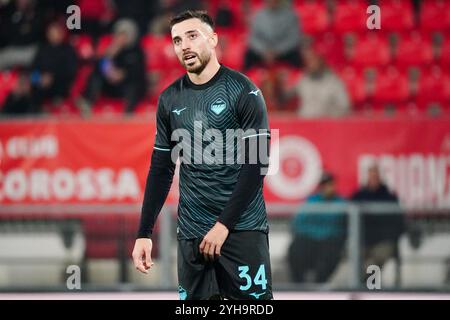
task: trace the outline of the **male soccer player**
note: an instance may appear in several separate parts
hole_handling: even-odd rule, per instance
[[[178,209],[177,235],[178,241],[178,275],[180,299],[272,299],[271,271],[269,253],[267,216],[262,192],[264,173],[267,168],[267,160],[261,150],[268,150],[270,134],[265,103],[260,90],[244,75],[219,64],[215,51],[218,41],[211,18],[204,11],[186,11],[171,19],[171,34],[176,55],[188,73],[167,87],[159,98],[157,116],[157,133],[145,191],[139,230],[132,256],[136,268],[146,274],[153,264],[151,257],[152,243],[151,238],[153,226],[167,196],[173,177],[177,156],[172,157],[177,138],[181,135],[185,147],[199,142],[202,148],[208,147],[204,137],[197,138],[195,131],[200,130],[205,135],[213,129],[224,135],[224,147],[214,149],[219,153],[232,145],[235,152],[239,141],[244,151],[244,161],[217,161],[217,154],[205,155],[199,162],[198,154],[189,155],[190,148],[183,148],[178,156],[183,159],[180,166],[180,197]],[[244,132],[239,139],[225,137],[228,130]],[[220,144],[220,139],[212,139],[211,144]]]

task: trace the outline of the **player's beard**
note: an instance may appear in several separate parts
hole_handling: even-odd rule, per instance
[[[211,55],[205,52],[202,54],[195,54],[198,61],[191,65],[189,65],[184,61],[184,57],[183,56],[181,61],[186,70],[190,73],[199,74],[203,71],[209,62],[211,58]]]

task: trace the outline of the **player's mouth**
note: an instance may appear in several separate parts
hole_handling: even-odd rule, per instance
[[[195,57],[196,59],[197,55],[193,53],[187,53],[189,54],[185,54],[183,57],[184,62],[189,65],[189,64],[193,64],[195,61]]]

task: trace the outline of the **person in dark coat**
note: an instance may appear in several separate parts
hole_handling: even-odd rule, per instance
[[[3,104],[1,111],[2,116],[22,116],[27,115],[30,111],[32,103],[31,100],[31,87],[28,73],[21,74],[12,91],[8,95]]]
[[[146,90],[146,78],[145,57],[143,52],[139,45],[138,29],[136,25],[132,20],[126,19],[117,21],[114,27],[114,34],[112,43],[107,49],[105,55],[98,60],[95,68],[90,76],[86,87],[81,98],[78,102],[78,106],[84,114],[89,113],[92,105],[101,93],[111,97],[123,98],[125,101],[125,112],[130,113],[134,110],[139,101],[145,96]]]
[[[55,21],[50,24],[47,29],[47,38],[48,42],[40,47],[37,52],[32,64],[31,73],[33,112],[37,113],[42,112],[42,105],[45,99],[53,99],[58,100],[67,96],[75,76],[77,68],[77,58],[76,53],[72,46],[65,41],[66,35],[65,27],[63,23],[59,21]]]
[[[363,256],[365,259],[365,267],[372,265],[376,265],[381,268],[390,258],[398,256],[398,241],[405,228],[403,215],[399,212],[391,213],[373,213],[371,214],[362,212],[362,230]],[[363,186],[352,195],[351,200],[359,203],[368,202],[377,202],[398,205],[398,199],[396,195],[390,191],[386,185],[382,182],[378,166],[373,165],[368,168],[368,175],[367,184]]]
[[[344,252],[347,226],[346,227],[345,200],[337,194],[335,187],[335,177],[326,171],[322,176],[319,184],[318,191],[307,198],[304,204],[306,206],[315,204],[327,206],[337,206],[334,212],[325,212],[313,209],[308,209],[302,206],[299,211],[294,217],[292,224],[293,234],[293,238],[288,251],[288,259],[292,281],[297,282],[310,282],[323,283],[327,281],[335,270],[339,263]]]

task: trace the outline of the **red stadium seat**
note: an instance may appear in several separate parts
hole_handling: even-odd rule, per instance
[[[354,32],[363,32],[367,31],[366,20],[367,20],[367,16],[366,12],[367,8],[367,2],[363,1],[355,0],[348,0],[344,1],[336,1],[336,8],[334,16],[334,30],[339,33]]]
[[[79,108],[75,105],[71,98],[70,97],[63,100],[63,101],[56,105],[52,105],[48,106],[49,110],[49,113],[55,116],[67,117],[68,116],[79,116],[80,112]]]
[[[79,96],[80,96],[86,85],[88,79],[93,69],[94,68],[90,65],[85,65],[78,68],[78,69],[73,83],[70,92],[70,96],[75,98]]]
[[[75,49],[79,58],[82,60],[90,60],[94,55],[94,46],[91,37],[88,35],[79,35],[71,38],[71,43]]]
[[[157,104],[158,98],[162,91],[172,84],[173,82],[184,74],[184,70],[180,67],[174,68],[169,69],[162,71],[151,72],[152,84],[151,97],[149,101],[150,104],[155,105]]]
[[[303,2],[295,5],[294,8],[300,19],[300,23],[303,31],[309,34],[316,34],[321,33],[326,31],[329,26],[329,18],[326,7],[325,3],[317,2]]]
[[[119,98],[115,98],[105,97],[103,96],[98,99],[92,107],[92,113],[96,115],[110,115],[115,114],[119,115],[124,113],[124,100]]]
[[[146,62],[148,70],[164,70],[175,66],[179,63],[177,58],[174,52],[172,41],[170,36],[147,35],[141,39],[141,44],[143,49],[146,56]]]
[[[16,84],[19,77],[19,73],[16,71],[2,71],[4,72],[0,72],[0,107],[2,107],[5,100],[11,91],[12,91]]]
[[[352,100],[352,104],[356,107],[365,101],[367,97],[366,86],[364,77],[361,70],[353,67],[348,66],[336,71],[337,73],[344,82],[347,90]]]
[[[414,28],[414,16],[413,9],[411,1],[399,0],[384,0],[379,2],[380,9],[382,13],[381,22],[381,30],[390,32],[391,31],[405,31],[410,30]]]
[[[112,39],[113,39],[111,34],[108,34],[101,37],[100,38],[97,45],[96,50],[96,56],[99,57],[103,56],[105,54],[106,50],[110,45],[112,43]]]
[[[321,55],[325,59],[327,63],[333,66],[337,66],[345,63],[342,37],[331,32],[327,32],[320,35],[315,36],[313,42],[313,46],[315,51]]]
[[[383,35],[378,33],[374,33],[370,32],[367,36],[357,37],[356,42],[354,45],[352,53],[349,58],[349,62],[354,64],[358,66],[378,66],[387,65],[390,61],[391,58],[389,44],[387,38]]]
[[[400,103],[405,102],[409,99],[410,93],[408,79],[406,72],[400,72],[396,67],[390,66],[383,70],[378,70],[376,74],[373,100],[376,102],[387,103]]]
[[[398,67],[407,67],[413,65],[425,65],[431,63],[433,59],[433,51],[430,38],[426,35],[424,35],[414,30],[413,32],[405,34],[399,37],[397,48],[395,54],[395,60]]]
[[[445,38],[445,39],[442,44],[441,51],[439,56],[439,60],[442,66],[448,69],[450,66],[450,33],[447,33],[447,35]]]
[[[253,67],[246,72],[246,75],[254,82],[257,87],[261,88],[264,80],[267,76],[267,72],[268,72],[266,68],[257,67]]]
[[[232,68],[237,70],[241,70],[243,66],[244,58],[247,47],[247,42],[246,35],[241,33],[225,33],[219,34],[220,42],[220,46],[219,61],[224,64]]]
[[[420,19],[420,24],[422,29],[426,31],[441,31],[450,29],[450,5],[449,1],[445,0],[429,0],[421,2]]]
[[[438,66],[434,66],[431,68],[423,69],[420,76],[417,100],[418,105],[423,106],[427,106],[433,103],[437,103],[441,105],[445,105],[450,102],[450,74],[446,73]]]
[[[295,87],[299,82],[303,76],[303,71],[299,69],[288,66],[283,68],[280,68],[279,72],[280,71],[281,72],[283,79],[283,84],[286,89],[289,89]]]

